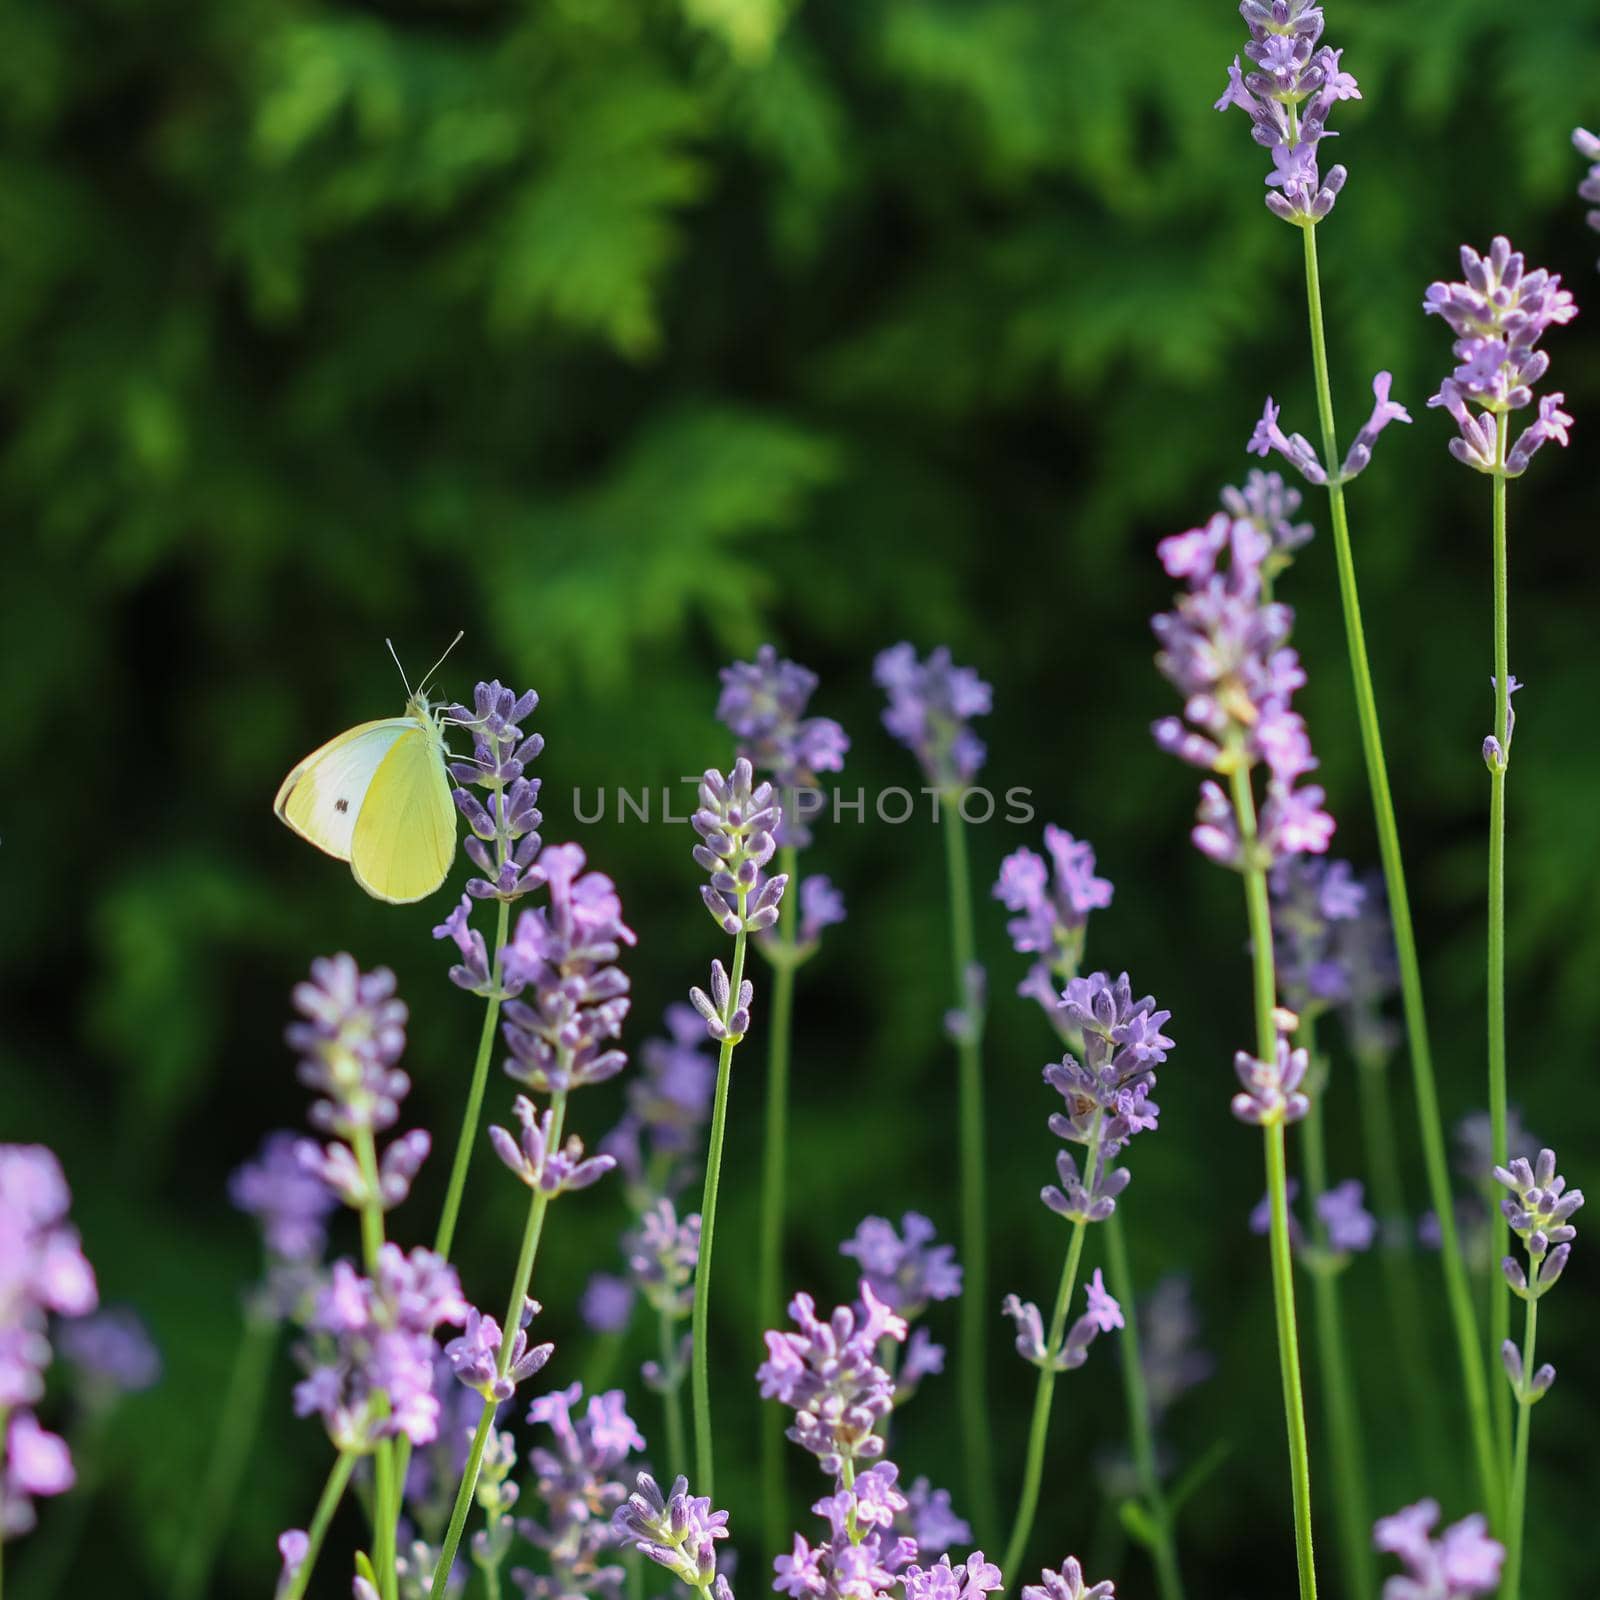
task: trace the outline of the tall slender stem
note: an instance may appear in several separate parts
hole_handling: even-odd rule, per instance
[[[1322,1256],[1311,1270],[1317,1353],[1330,1446],[1335,1508],[1348,1593],[1355,1600],[1375,1600],[1375,1576],[1369,1545],[1371,1523],[1362,1432],[1349,1366],[1339,1283],[1341,1263],[1329,1261],[1330,1240],[1318,1206],[1328,1188],[1323,1113],[1326,1078],[1311,1095],[1302,1128],[1307,1193],[1313,1237]],[[1315,1056],[1314,1022],[1303,1021],[1297,1042]]]
[[[385,1600],[396,1600],[398,1585],[396,1565],[396,1532],[400,1509],[400,1482],[395,1470],[395,1442],[385,1437],[374,1448],[373,1545],[373,1562]],[[360,1210],[364,1262],[368,1278],[377,1278],[385,1231],[381,1179],[373,1131],[369,1126],[357,1129],[351,1140],[367,1196]],[[381,1394],[376,1398],[387,1414],[387,1402]]]
[[[1501,1482],[1493,1447],[1486,1380],[1468,1276],[1456,1228],[1443,1129],[1429,1043],[1420,971],[1397,825],[1367,651],[1342,486],[1337,477],[1339,460],[1322,309],[1315,227],[1302,228],[1313,363],[1325,457],[1329,471],[1328,493],[1339,585],[1360,733],[1399,965],[1403,1008],[1426,1174],[1441,1237],[1441,1257],[1481,1486],[1492,1516],[1499,1505]]]
[[[1119,1344],[1134,1470],[1156,1534],[1152,1553],[1161,1600],[1185,1600],[1177,1558],[1170,1510],[1167,1504],[1158,1469],[1149,1399],[1142,1363],[1135,1291],[1119,1206],[1105,1221],[1106,1259],[1113,1294],[1123,1309],[1124,1323]]]
[[[1503,412],[1497,417],[1497,470],[1493,476],[1493,649],[1495,684],[1494,737],[1501,747],[1501,759],[1492,763],[1488,863],[1487,946],[1487,1020],[1488,1094],[1494,1164],[1504,1166],[1507,1160],[1507,1047],[1505,1001],[1505,830],[1506,780],[1510,741],[1507,735],[1509,714],[1507,527],[1507,481],[1504,473],[1510,416]],[[1511,1397],[1508,1385],[1494,1380],[1501,1348],[1510,1333],[1510,1297],[1501,1291],[1491,1294],[1487,1364],[1491,1376],[1494,1418],[1503,1472],[1511,1471]],[[1491,1208],[1492,1245],[1489,1260],[1496,1261],[1505,1253],[1507,1226],[1496,1205]]]
[[[667,1437],[667,1468],[669,1477],[674,1479],[683,1472],[686,1461],[686,1446],[682,1402],[682,1373],[679,1367],[677,1319],[669,1307],[663,1306],[659,1312],[659,1359],[662,1375],[662,1400]]]
[[[1074,1221],[1046,1342],[1046,1358],[1040,1367],[1024,1471],[1023,1485],[1002,1569],[1014,1584],[1021,1566],[1037,1510],[1043,1470],[1053,1392],[1057,1376],[1056,1361],[1061,1352],[1067,1315],[1075,1287],[1087,1225],[1082,1219]]]
[[[1531,1297],[1526,1301],[1522,1383],[1519,1389],[1517,1431],[1510,1481],[1503,1600],[1519,1600],[1524,1547],[1526,1498],[1532,1404],[1527,1390],[1533,1380],[1537,1324],[1537,1299]]]
[[[1284,1127],[1280,1119],[1263,1128],[1270,1213],[1270,1250],[1275,1318],[1290,1464],[1300,1600],[1315,1600],[1316,1584],[1312,1533],[1309,1454],[1304,1407],[1289,1225]],[[1252,952],[1253,991],[1258,1057],[1273,1061],[1277,1052],[1276,985],[1270,906],[1265,870],[1253,863],[1243,873]],[[1232,794],[1245,862],[1253,862],[1256,853],[1257,823],[1250,774],[1241,764],[1231,774]]]
[[[208,1464],[199,1485],[194,1517],[171,1582],[171,1600],[194,1600],[205,1591],[221,1542],[229,1526],[232,1511],[259,1428],[263,1397],[279,1338],[280,1325],[277,1318],[251,1310],[247,1312],[222,1403]]]
[[[501,985],[501,960],[508,933],[510,905],[507,900],[499,900],[498,905],[496,937],[489,969],[492,989],[486,1001],[482,1028],[461,1127],[434,1244],[435,1252],[447,1257],[452,1246],[468,1171],[477,1141],[483,1103],[502,1000]]]
[[[790,887],[781,904],[777,937],[779,954],[774,963],[773,1009],[769,1043],[758,1300],[761,1329],[780,1326],[783,1292],[782,1264],[787,1180],[787,1120],[797,920],[799,907],[797,849],[785,845],[780,852],[780,871],[788,877]],[[785,1538],[785,1460],[782,1411],[776,1406],[761,1407],[761,1464],[766,1541],[768,1549],[781,1549]]]
[[[496,1404],[485,1400],[453,1507],[430,1589],[430,1600],[444,1600],[450,1575],[476,1489],[495,1413]],[[520,1326],[551,1194],[539,1187],[533,1192],[507,1307],[496,1368],[502,1379],[509,1370],[514,1348],[514,1334]],[[552,1120],[546,1148],[554,1151],[560,1147],[567,1105],[567,1090],[558,1090],[551,1097]]]
[[[988,1403],[987,1331],[989,1314],[985,1188],[986,1141],[981,1076],[981,1020],[968,976],[976,959],[969,861],[958,796],[945,792],[940,799],[941,828],[945,838],[952,964],[957,1008],[966,1022],[957,1040],[960,1177],[964,1287],[960,1310],[960,1401],[971,1507],[980,1538],[988,1538],[997,1527],[990,1438],[991,1420]]]
[[[708,1318],[712,1253],[733,1054],[738,1038],[726,1037],[720,1047],[701,1211],[701,1226],[692,1318],[692,1391],[696,1454],[697,1490],[708,1497],[713,1494],[714,1455],[710,1403]],[[738,1006],[746,955],[747,935],[743,928],[746,896],[743,890],[739,895],[740,930],[735,936],[728,1015]]]
[[[328,1527],[346,1487],[357,1456],[354,1452],[341,1451],[336,1458],[316,1507],[307,1535],[308,1541],[306,1552],[282,1600],[301,1600],[310,1578]]]

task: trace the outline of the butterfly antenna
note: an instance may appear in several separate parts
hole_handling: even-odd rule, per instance
[[[418,690],[419,695],[424,692],[428,684],[458,643],[464,636],[464,630],[460,630],[438,660],[429,671],[419,685]]]
[[[403,667],[400,662],[392,640],[386,638],[385,643],[399,672],[409,700],[414,697]]]

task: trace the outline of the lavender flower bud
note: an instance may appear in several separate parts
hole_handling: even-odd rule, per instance
[[[784,875],[776,875],[757,888],[760,873],[777,850],[775,835],[782,818],[770,783],[755,784],[752,763],[742,755],[727,776],[708,768],[699,787],[699,806],[690,820],[701,841],[692,851],[695,862],[710,874],[710,881],[700,892],[711,915],[729,936],[770,927],[777,919],[778,907],[788,880]]]
[[[1302,1119],[1309,1108],[1309,1101],[1300,1088],[1309,1065],[1308,1051],[1292,1048],[1288,1039],[1280,1035],[1274,1061],[1261,1061],[1242,1050],[1235,1055],[1235,1069],[1244,1089],[1232,1099],[1232,1112],[1240,1120],[1265,1127],[1277,1122],[1293,1122]]]
[[[689,996],[695,1008],[705,1020],[707,1032],[713,1041],[738,1043],[749,1029],[753,999],[753,984],[747,978],[741,981],[736,1004],[733,999],[729,976],[719,960],[713,960],[710,977],[710,995],[697,987],[691,988]]]

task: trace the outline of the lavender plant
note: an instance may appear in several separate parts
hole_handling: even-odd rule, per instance
[[[1457,364],[1428,404],[1447,410],[1459,429],[1449,448],[1457,460],[1492,478],[1494,730],[1483,742],[1483,755],[1491,780],[1488,867],[1487,1007],[1489,1098],[1495,1164],[1507,1162],[1506,1125],[1507,1087],[1505,996],[1505,789],[1515,720],[1511,697],[1519,686],[1508,666],[1507,481],[1524,473],[1536,453],[1551,439],[1565,446],[1572,418],[1561,410],[1561,392],[1539,396],[1536,417],[1511,440],[1511,415],[1534,404],[1534,387],[1549,369],[1549,356],[1537,346],[1546,330],[1572,320],[1578,308],[1557,274],[1527,269],[1523,256],[1498,235],[1486,256],[1462,246],[1463,281],[1430,284],[1422,309],[1444,320],[1455,336],[1452,351]],[[1494,1396],[1502,1494],[1510,1480],[1511,1425],[1508,1395],[1497,1387]],[[1490,1348],[1497,1351],[1507,1336],[1510,1306],[1503,1296],[1491,1300]]]
[[[699,788],[700,805],[691,820],[701,842],[694,847],[694,859],[710,876],[701,896],[717,924],[734,939],[731,976],[718,959],[712,963],[709,993],[694,987],[689,995],[719,1053],[703,1194],[692,1322],[693,1399],[697,1479],[710,1492],[714,1479],[714,1454],[710,1400],[708,1323],[711,1261],[733,1051],[749,1029],[754,989],[744,975],[747,940],[776,924],[788,879],[783,873],[762,879],[762,871],[774,856],[782,815],[769,782],[755,783],[751,761],[741,756],[726,776],[710,768]]]
[[[1437,1502],[1428,1498],[1378,1521],[1373,1528],[1373,1544],[1377,1550],[1396,1556],[1405,1572],[1386,1581],[1382,1600],[1467,1600],[1492,1595],[1499,1585],[1505,1552],[1500,1544],[1488,1535],[1485,1519],[1477,1513],[1450,1526],[1436,1538],[1431,1535],[1441,1513]]]
[[[945,1018],[957,1052],[963,1258],[966,1265],[968,1291],[963,1303],[960,1335],[961,1405],[969,1490],[980,1530],[997,1528],[987,1400],[987,1327],[984,1314],[988,1291],[985,1185],[986,1144],[981,1069],[985,979],[977,960],[973,928],[971,878],[961,807],[964,794],[983,764],[987,749],[970,725],[973,718],[991,712],[992,690],[973,669],[955,666],[947,647],[938,647],[920,662],[912,645],[904,641],[878,654],[873,675],[889,700],[883,716],[885,728],[915,756],[938,805],[946,857],[955,1004]]]
[[[1266,202],[1273,214],[1299,228],[1303,245],[1307,306],[1322,454],[1300,435],[1283,433],[1270,398],[1249,445],[1257,454],[1280,453],[1328,496],[1340,595],[1361,740],[1397,954],[1408,1047],[1429,1190],[1445,1234],[1442,1262],[1479,1476],[1488,1504],[1495,1504],[1499,1483],[1489,1420],[1487,1390],[1469,1287],[1449,1212],[1449,1179],[1417,950],[1398,829],[1361,611],[1343,485],[1367,466],[1378,434],[1389,421],[1410,420],[1407,411],[1391,402],[1388,374],[1373,379],[1374,407],[1368,422],[1342,460],[1338,446],[1322,301],[1317,234],[1349,176],[1341,164],[1321,175],[1319,155],[1331,115],[1342,102],[1361,98],[1357,80],[1342,67],[1342,53],[1321,42],[1326,19],[1317,0],[1242,0],[1240,11],[1250,35],[1245,51],[1251,70],[1242,70],[1237,57],[1216,110],[1238,107],[1250,117],[1252,138],[1273,155]],[[1386,1080],[1372,1079],[1369,1093],[1386,1087]]]
[[[775,831],[781,874],[798,887],[781,905],[778,922],[760,935],[756,945],[773,969],[772,1021],[769,1034],[757,1304],[762,1327],[775,1320],[781,1308],[787,1180],[787,1130],[793,999],[796,970],[816,951],[822,928],[844,920],[843,900],[825,877],[799,877],[799,849],[812,841],[806,814],[822,774],[840,771],[850,742],[837,721],[805,714],[819,679],[804,666],[779,658],[773,645],[762,645],[754,662],[738,662],[722,670],[717,714],[738,741],[737,754],[771,779],[780,797],[780,822]],[[784,1512],[782,1440],[775,1413],[764,1413],[762,1465],[766,1536],[770,1544],[781,1539]]]

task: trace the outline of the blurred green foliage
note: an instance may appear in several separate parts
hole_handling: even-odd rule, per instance
[[[289,984],[318,950],[394,964],[413,1007],[417,1115],[451,1129],[478,1022],[427,936],[442,906],[381,908],[271,820],[268,801],[291,761],[342,726],[400,707],[384,636],[418,664],[466,627],[446,688],[491,676],[541,689],[548,837],[578,836],[619,883],[637,928],[635,1043],[716,951],[681,828],[572,822],[573,790],[668,785],[729,752],[712,718],[716,665],[770,637],[824,675],[817,706],[854,735],[847,788],[911,781],[878,725],[870,655],[898,637],[948,643],[996,684],[991,781],[1030,786],[1042,814],[1094,839],[1119,896],[1094,927],[1090,959],[1129,969],[1177,1013],[1161,1136],[1140,1150],[1127,1212],[1138,1272],[1190,1271],[1221,1366],[1177,1424],[1183,1458],[1232,1442],[1184,1529],[1195,1594],[1282,1594],[1289,1538],[1264,1261],[1242,1224],[1260,1185],[1255,1144],[1227,1117],[1228,1057],[1250,1027],[1238,889],[1186,845],[1194,779],[1151,749],[1146,724],[1167,709],[1144,620],[1166,597],[1151,543],[1207,514],[1270,387],[1295,427],[1312,422],[1297,238],[1260,207],[1263,154],[1210,106],[1243,33],[1230,5],[1027,0],[349,0],[12,0],[0,8],[0,681],[10,722],[4,803],[0,1135],[56,1145],[108,1297],[136,1302],[167,1352],[166,1381],[121,1414],[71,1592],[161,1593],[227,1367],[254,1248],[222,1185],[264,1128],[303,1116],[279,1034]],[[1481,1101],[1483,735],[1488,719],[1488,486],[1450,462],[1427,396],[1447,356],[1418,301],[1460,242],[1504,231],[1595,301],[1570,127],[1600,117],[1600,12],[1592,0],[1518,11],[1497,0],[1346,0],[1330,25],[1367,94],[1339,122],[1351,182],[1321,237],[1337,391],[1348,436],[1383,365],[1418,422],[1390,433],[1352,502],[1368,620],[1410,855],[1448,1112]],[[1579,434],[1513,489],[1513,665],[1526,683],[1510,802],[1513,1095],[1581,1183],[1600,1123],[1590,1069],[1600,1025],[1600,832],[1591,429],[1600,427],[1600,335],[1586,317],[1549,341]],[[849,1289],[833,1245],[863,1213],[920,1205],[950,1229],[953,1143],[939,852],[929,827],[827,827],[814,854],[851,897],[852,918],[803,978],[797,1055],[794,1280],[827,1297]],[[1050,1169],[1041,1025],[1008,994],[1018,966],[987,903],[998,1289],[1047,1294],[1063,1233],[1033,1197]],[[1546,1332],[1564,1381],[1538,1417],[1532,1575],[1545,1593],[1586,1593],[1597,1379],[1580,1359],[1598,1282],[1582,1246]],[[1039,1545],[1118,1568],[1120,1594],[1152,1592],[1089,1468],[1122,1427],[1109,1367],[1064,1386]],[[1319,539],[1284,585],[1313,677],[1306,703],[1349,855],[1372,854],[1328,545]],[[215,1592],[264,1593],[277,1529],[305,1519],[325,1446],[287,1418],[285,1366]],[[1370,1261],[1349,1276],[1377,1507],[1433,1492],[1467,1510],[1460,1461],[1421,1461],[1394,1421],[1395,1384]],[[540,1282],[559,1339],[587,1271],[614,1262],[615,1195],[564,1204]],[[731,1270],[720,1284],[728,1459],[754,1460],[753,1289]],[[460,1255],[469,1293],[502,1294],[517,1203],[481,1162]],[[726,1260],[747,1254],[761,1083],[759,1039],[736,1083]],[[926,1399],[905,1418],[906,1466],[959,1485],[947,1405]],[[1001,1459],[1016,1467],[1029,1374],[1007,1355],[994,1376]],[[1331,1101],[1336,1175],[1359,1170],[1349,1082]],[[1036,832],[993,824],[973,842],[980,877]],[[439,1172],[397,1221],[420,1238],[436,1203]],[[600,1091],[574,1115],[596,1135],[616,1106]],[[728,1475],[735,1525],[755,1518],[750,1482]],[[7,1559],[27,1600],[30,1547]]]

